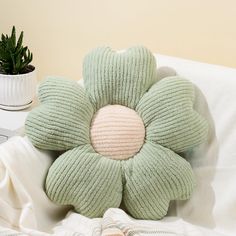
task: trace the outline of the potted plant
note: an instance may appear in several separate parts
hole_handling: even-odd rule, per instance
[[[22,45],[23,41],[23,30],[17,40],[16,38],[16,31],[14,25],[10,36],[2,34],[0,41],[0,108],[8,110],[18,110],[23,109],[31,105],[36,91],[36,78],[35,67],[30,64],[33,58],[33,55],[28,48]]]

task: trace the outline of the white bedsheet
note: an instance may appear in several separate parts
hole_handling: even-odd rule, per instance
[[[160,235],[210,235],[232,235],[236,236],[236,190],[235,186],[236,178],[236,79],[236,70],[224,67],[205,64],[161,55],[157,55],[158,66],[170,66],[176,69],[177,73],[191,80],[200,88],[208,103],[209,109],[203,100],[196,104],[197,109],[204,114],[210,122],[212,127],[208,142],[195,150],[191,155],[186,155],[192,165],[197,178],[198,185],[190,201],[181,201],[173,203],[169,212],[169,216],[160,221],[139,221],[131,219],[122,211],[118,209],[109,209],[102,219],[89,219],[73,212],[67,214],[68,208],[57,206],[49,201],[43,190],[44,179],[48,168],[53,160],[52,153],[40,151],[33,147],[26,138],[16,137],[0,146],[0,235],[11,235],[10,229],[20,232],[24,235],[94,235]]]

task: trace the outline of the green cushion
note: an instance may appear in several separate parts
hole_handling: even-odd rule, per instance
[[[131,215],[136,218],[157,220],[163,218],[166,214],[171,200],[181,200],[188,199],[192,194],[195,184],[194,175],[190,165],[180,154],[190,150],[207,140],[208,126],[206,120],[192,108],[195,101],[194,85],[180,76],[165,77],[158,81],[155,58],[150,51],[143,47],[133,47],[122,53],[118,53],[107,47],[102,47],[94,50],[85,57],[83,68],[83,73],[85,88],[80,87],[76,82],[60,78],[49,78],[42,82],[39,88],[39,95],[40,105],[31,111],[27,118],[25,126],[28,137],[36,147],[44,149],[66,151],[54,161],[47,174],[45,186],[47,195],[53,202],[64,205],[72,205],[77,212],[89,217],[101,217],[108,208],[122,206]],[[145,138],[141,147],[133,156],[121,160],[113,159],[96,152],[91,141],[90,130],[94,117],[104,106],[118,104],[134,110],[142,119],[145,129]],[[114,131],[112,126],[110,132],[120,132]]]

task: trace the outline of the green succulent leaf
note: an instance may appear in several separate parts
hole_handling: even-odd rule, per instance
[[[16,44],[16,33],[15,26],[13,26],[12,31],[11,37],[13,46],[17,45]]]
[[[16,30],[14,25],[10,36],[2,34],[1,33],[0,48],[0,73],[7,74],[20,74],[25,73],[29,71],[30,65],[28,65],[32,62],[33,56],[33,55],[30,51],[27,46],[25,48],[23,45],[23,30],[20,34],[19,38],[17,40],[16,35]]]
[[[23,39],[23,31],[22,31],[17,42],[17,44],[16,49],[20,49],[22,47]]]

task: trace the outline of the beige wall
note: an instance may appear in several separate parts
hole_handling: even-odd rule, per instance
[[[202,61],[236,67],[236,0],[230,0],[82,0],[0,0],[0,32],[9,33],[12,25],[16,25],[17,29],[25,31],[25,41],[34,53],[34,63],[38,70],[38,78],[42,79],[45,75],[60,75],[75,79],[81,78],[82,72],[82,60],[84,56],[91,48],[102,45],[109,45],[117,49],[125,48],[134,45],[141,44],[147,46],[154,52]]]

